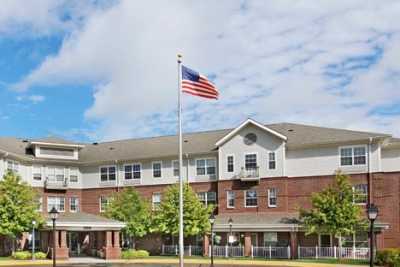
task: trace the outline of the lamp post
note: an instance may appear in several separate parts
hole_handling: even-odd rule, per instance
[[[368,205],[367,210],[368,219],[370,220],[370,267],[373,267],[374,253],[374,222],[376,219],[378,215],[378,208],[372,203]]]
[[[232,252],[233,234],[232,236],[232,226],[233,222],[232,218],[229,218],[228,222],[229,226],[230,234],[229,232],[229,237],[228,239],[231,250],[230,253]],[[229,256],[231,256],[230,254]]]
[[[34,219],[32,222],[32,260],[35,260],[35,228],[36,222]]]
[[[55,232],[56,225],[56,221],[58,217],[58,213],[59,213],[55,207],[53,207],[49,213],[50,217],[52,220],[53,239],[53,251],[52,255],[53,259],[53,267],[56,267],[56,230]]]
[[[210,218],[209,216],[209,221],[211,225],[211,256],[210,254],[211,258],[211,263],[210,267],[214,267],[214,254],[213,250],[214,244],[214,237],[213,228],[215,221],[215,215],[213,214],[211,214]]]

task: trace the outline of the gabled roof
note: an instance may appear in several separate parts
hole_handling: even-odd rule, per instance
[[[65,147],[82,148],[85,146],[84,145],[66,140],[61,138],[51,136],[49,137],[48,137],[40,139],[31,140],[28,142],[32,145],[55,146],[53,147]]]
[[[216,146],[220,146],[229,140],[234,136],[241,130],[247,126],[249,125],[253,125],[259,128],[264,131],[269,133],[285,141],[287,140],[287,137],[284,135],[270,128],[255,121],[251,119],[248,119],[245,121],[244,122],[221,139],[216,142]]]

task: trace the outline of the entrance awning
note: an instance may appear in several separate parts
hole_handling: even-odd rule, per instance
[[[81,212],[75,213],[60,213],[59,217],[56,221],[56,230],[81,231],[94,231],[121,230],[126,224],[122,222],[115,220],[96,215]],[[49,218],[47,218],[46,223],[46,228],[51,229],[52,227],[52,220]]]

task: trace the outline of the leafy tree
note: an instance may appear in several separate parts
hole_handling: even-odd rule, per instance
[[[151,221],[150,213],[147,202],[145,202],[133,188],[126,188],[121,192],[117,193],[113,195],[109,204],[106,209],[105,215],[110,218],[125,222],[127,226],[122,230],[125,235],[130,238],[131,244],[134,248],[135,238],[142,237],[148,233]]]
[[[210,231],[209,217],[214,208],[212,205],[206,207],[198,198],[196,194],[188,184],[185,184],[183,192],[184,202],[184,236],[193,236],[206,233]],[[169,186],[164,196],[159,208],[155,213],[154,218],[155,227],[158,232],[174,236],[178,236],[179,232],[179,185],[175,185]]]
[[[41,215],[38,211],[40,205],[37,192],[25,182],[21,180],[20,176],[13,172],[9,171],[4,175],[3,180],[0,181],[0,234],[8,237],[13,240],[13,252],[15,249],[15,241],[20,237],[23,232],[29,232],[32,228],[32,221],[35,220],[38,224],[39,228],[44,222],[44,221]]]
[[[367,224],[366,220],[362,218],[361,213],[362,211],[360,206],[354,204],[353,197],[353,191],[347,175],[337,172],[334,182],[322,191],[312,195],[312,207],[310,210],[300,209],[300,217],[303,222],[306,229],[306,234],[331,234],[336,237],[348,235],[355,233],[357,230],[364,229]]]

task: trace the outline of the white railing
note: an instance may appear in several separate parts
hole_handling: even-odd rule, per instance
[[[335,258],[356,259],[369,259],[369,248],[345,247],[321,247],[315,246],[317,247],[298,247],[298,257],[301,258]]]
[[[214,244],[213,249],[213,255],[216,257],[244,257],[244,247],[242,246],[215,246]],[[211,246],[209,246],[209,251],[208,256],[211,256]]]
[[[260,178],[259,173],[259,168],[258,166],[254,168],[248,168],[242,167],[241,170],[238,175],[240,179],[245,181],[246,180],[250,181],[257,180]]]
[[[187,256],[193,256],[191,255],[202,256],[203,254],[203,250],[201,246],[194,246],[190,245],[188,246],[184,246],[184,254]],[[162,249],[161,254],[164,255],[178,255],[179,253],[179,246],[177,245],[162,245]]]
[[[68,179],[66,177],[61,180],[54,179],[50,179],[47,177],[44,182],[45,188],[48,189],[64,189],[68,187]]]
[[[286,259],[290,259],[290,247],[271,247],[273,246],[264,247],[252,246],[251,250],[252,252],[252,257],[260,257],[272,259],[277,259],[277,258],[281,259],[285,258]]]

